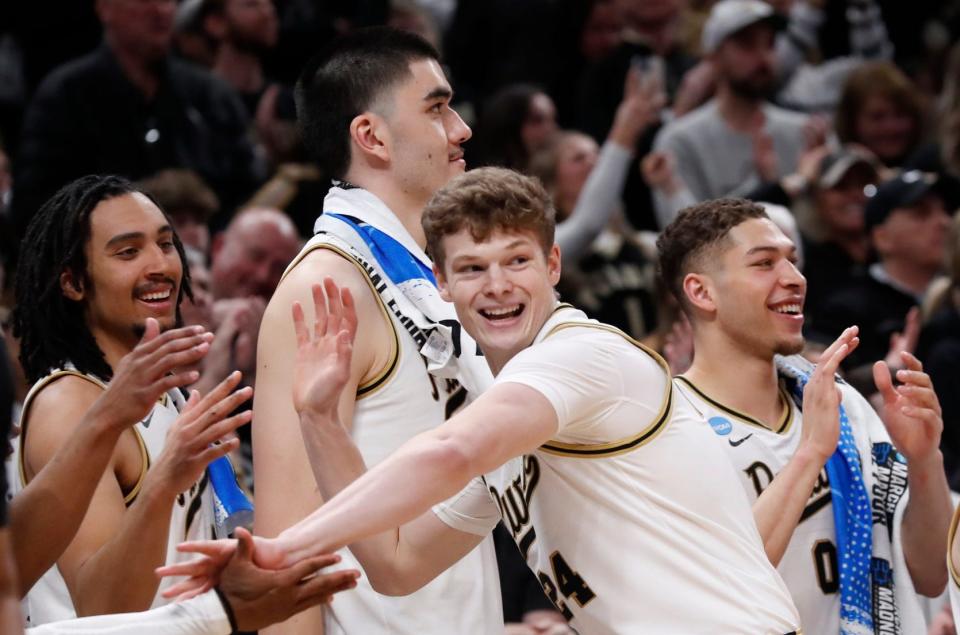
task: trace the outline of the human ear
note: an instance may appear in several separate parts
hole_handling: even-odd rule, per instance
[[[716,305],[710,279],[705,275],[693,273],[688,273],[684,278],[682,284],[682,290],[686,299],[690,304],[699,309],[704,311],[711,312],[716,310]]]
[[[385,141],[388,137],[386,126],[384,120],[375,114],[368,111],[360,114],[351,121],[350,128],[350,136],[354,143],[363,154],[385,162],[389,161],[390,157]]]
[[[60,285],[63,295],[67,298],[74,301],[82,301],[84,297],[84,289],[82,280],[75,276],[71,270],[67,269],[60,274]]]
[[[434,263],[433,271],[440,297],[447,302],[452,302],[452,297],[449,292],[449,287],[442,271]]]
[[[561,272],[561,263],[562,261],[560,249],[558,244],[554,243],[547,255],[547,270],[551,286],[556,286],[560,280]]]

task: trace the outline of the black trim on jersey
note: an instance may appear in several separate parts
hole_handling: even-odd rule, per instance
[[[641,445],[651,437],[656,435],[667,421],[672,411],[672,391],[670,391],[661,415],[649,428],[639,435],[621,444],[610,447],[596,447],[586,446],[582,448],[560,447],[547,442],[542,445],[541,449],[567,455],[572,455],[586,457],[602,457],[625,452]]]
[[[639,447],[658,434],[669,420],[672,413],[673,395],[674,388],[670,376],[669,367],[664,359],[656,352],[617,328],[603,323],[589,321],[570,321],[559,323],[537,341],[544,341],[560,330],[568,328],[590,328],[618,335],[650,357],[663,369],[667,378],[664,397],[656,420],[640,433],[635,436],[600,444],[581,444],[567,443],[552,439],[541,445],[539,449],[550,454],[578,458],[604,458],[618,455]],[[571,305],[562,302],[554,309],[553,314],[565,309],[576,309]]]
[[[784,405],[784,413],[779,427],[775,429],[768,426],[751,416],[729,407],[707,395],[687,378],[679,374],[675,379],[681,381],[691,389],[705,401],[717,408],[727,413],[736,417],[744,422],[778,434],[783,434],[789,427],[793,418],[793,401],[785,394],[783,388],[778,386],[778,393]]]

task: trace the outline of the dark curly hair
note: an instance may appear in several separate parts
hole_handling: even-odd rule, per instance
[[[140,192],[130,181],[121,177],[91,175],[82,177],[63,187],[46,202],[32,219],[27,229],[18,263],[15,288],[16,304],[13,314],[13,334],[21,339],[20,360],[29,382],[35,381],[51,370],[70,362],[81,372],[92,374],[108,382],[112,377],[112,371],[85,320],[83,303],[69,299],[62,293],[60,278],[63,271],[69,271],[81,282],[88,281],[87,262],[85,248],[91,234],[90,215],[101,202],[123,195]],[[174,231],[173,241],[183,266],[183,274],[177,301],[177,321],[180,321],[180,303],[185,295],[192,299],[189,272],[182,243]]]
[[[687,274],[700,267],[706,252],[726,244],[730,230],[748,220],[768,217],[763,207],[756,203],[740,198],[725,198],[706,201],[684,209],[663,231],[657,241],[658,255],[658,272],[664,284],[674,295],[686,311],[688,307],[683,290],[683,280]]]

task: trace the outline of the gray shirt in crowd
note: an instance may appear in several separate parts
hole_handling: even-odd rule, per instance
[[[748,134],[733,130],[720,115],[716,100],[711,100],[701,107],[671,122],[660,131],[655,142],[655,150],[668,152],[673,157],[676,172],[696,201],[728,196],[743,196],[762,183],[755,167],[752,137]],[[765,129],[772,138],[777,158],[779,178],[791,173],[796,169],[798,159],[805,146],[804,126],[808,115],[786,110],[768,103],[763,107],[765,118]],[[656,196],[657,218],[663,227],[678,213],[663,197]]]

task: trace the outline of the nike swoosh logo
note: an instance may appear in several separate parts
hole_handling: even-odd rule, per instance
[[[752,437],[752,433],[751,433],[746,436],[736,441],[732,439],[728,439],[729,444],[733,447],[737,447],[751,437]]]
[[[145,428],[149,428],[154,412],[152,409],[150,413],[141,423]]]

